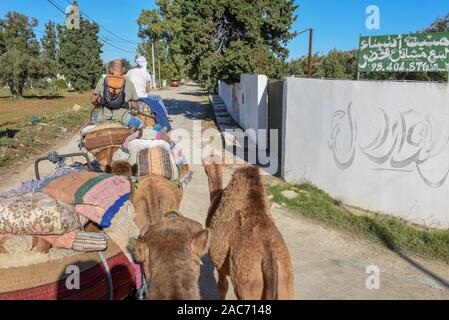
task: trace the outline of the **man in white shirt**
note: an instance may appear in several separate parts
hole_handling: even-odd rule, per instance
[[[150,98],[157,101],[162,106],[166,113],[169,121],[173,121],[171,117],[168,114],[168,112],[160,96],[154,95],[149,95],[151,88],[151,81],[152,77],[147,70],[147,61],[145,57],[140,56],[136,59],[137,67],[130,69],[126,75],[127,79],[133,83],[137,92],[138,98]]]
[[[134,85],[137,92],[138,98],[147,98],[149,93],[151,89],[151,76],[147,70],[147,61],[145,57],[140,56],[136,59],[137,67],[130,69],[126,75],[127,79],[131,81]]]

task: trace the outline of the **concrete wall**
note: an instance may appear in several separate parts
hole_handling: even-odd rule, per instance
[[[219,95],[222,99],[227,108],[228,112],[230,112],[230,108],[232,108],[233,100],[233,85],[226,84],[225,82],[220,80],[218,86],[218,91]]]
[[[223,100],[231,117],[244,129],[254,129],[254,131],[248,131],[250,139],[257,144],[260,149],[266,149],[267,145],[267,135],[261,134],[257,135],[257,129],[268,129],[267,110],[268,101],[267,96],[267,84],[268,80],[265,75],[259,75],[241,74],[240,83],[229,85],[221,81],[219,83],[219,95]]]
[[[449,86],[445,84],[359,81],[312,80],[308,79],[287,78],[284,84],[283,120],[284,128],[283,150],[285,154],[283,170],[283,176],[286,181],[295,183],[309,181],[344,203],[375,211],[401,216],[407,220],[432,226],[449,227]]]

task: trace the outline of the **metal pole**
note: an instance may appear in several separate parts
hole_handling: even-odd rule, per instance
[[[313,52],[312,54],[313,48],[313,30],[311,27],[309,37],[309,48],[308,65],[308,78],[311,78],[312,76],[312,58]]]
[[[357,55],[357,80],[360,80],[360,76],[359,65],[360,56],[361,40],[362,34],[359,34],[359,47]]]
[[[159,78],[158,85],[160,87],[162,87],[161,79],[160,68],[160,61],[158,58],[158,74]]]
[[[155,85],[156,78],[155,63],[155,54],[154,43],[154,39],[152,42],[152,59],[153,75],[152,73],[153,77],[152,76],[153,80],[153,88],[157,87]]]

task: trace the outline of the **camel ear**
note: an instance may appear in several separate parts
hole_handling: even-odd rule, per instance
[[[133,164],[131,170],[132,176],[136,177],[138,174],[138,166],[137,164]]]
[[[209,242],[209,231],[207,230],[202,230],[195,234],[195,235],[192,240],[191,245],[192,252],[196,255],[200,257],[204,255],[208,250]]]
[[[112,166],[109,164],[108,163],[105,167],[105,173],[107,173],[111,174],[112,172]]]
[[[202,163],[203,167],[205,167],[209,165],[210,165],[210,164],[207,159],[202,159]]]
[[[149,261],[149,249],[147,245],[145,240],[141,237],[137,238],[139,239],[132,238],[129,243],[128,248],[136,262],[141,263],[145,261]]]

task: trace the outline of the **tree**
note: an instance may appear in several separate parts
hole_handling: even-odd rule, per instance
[[[287,44],[296,34],[289,31],[296,18],[294,12],[298,6],[293,5],[294,0],[281,0],[277,1],[265,0],[252,1],[248,0],[158,0],[159,9],[146,12],[139,19],[140,31],[151,41],[162,39],[168,44],[168,57],[182,56],[185,67],[189,76],[200,84],[208,88],[216,87],[217,79],[221,79],[231,82],[238,81],[241,73],[264,73],[271,77],[278,77],[283,76],[286,67],[285,60],[288,55]]]
[[[185,75],[185,62],[182,53],[179,48],[178,35],[181,29],[179,1],[158,0],[157,3],[160,8],[152,10],[143,10],[138,19],[139,31],[139,37],[143,39],[144,43],[140,45],[138,50],[140,54],[146,57],[148,61],[152,61],[152,43],[154,43],[155,49],[155,61],[160,63],[160,71],[162,79],[183,78]]]
[[[123,58],[124,59],[121,59],[124,69],[124,73],[126,74],[132,67],[132,66],[131,62],[127,59]]]
[[[0,19],[0,28],[2,31],[2,36],[5,49],[8,50],[14,48],[24,53],[36,56],[38,55],[40,50],[38,41],[36,40],[33,28],[38,25],[38,20],[34,18],[30,19],[26,16],[17,12],[8,12],[3,20]]]
[[[57,37],[56,26],[54,22],[50,20],[45,25],[45,33],[41,40],[42,47],[43,51],[43,54],[48,58],[52,60],[57,61]]]
[[[103,71],[103,63],[100,56],[102,45],[99,40],[99,26],[82,18],[80,18],[80,29],[69,29],[61,25],[57,25],[59,44],[59,63],[62,69],[67,82],[71,84],[75,90],[81,92],[94,88]]]
[[[425,32],[444,32],[449,31],[449,13],[443,18],[439,17],[432,23],[430,27],[423,30]]]
[[[26,83],[33,80],[38,80],[50,74],[51,70],[50,65],[45,57],[40,56],[40,51],[39,44],[32,29],[39,23],[36,19],[30,19],[26,16],[16,12],[8,12],[3,20],[0,20],[0,71],[0,83],[8,86],[13,97],[22,97]]]

